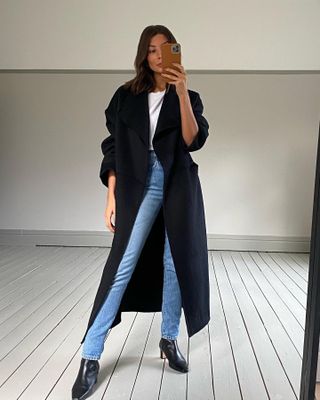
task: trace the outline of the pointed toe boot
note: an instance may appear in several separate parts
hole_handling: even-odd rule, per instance
[[[97,381],[97,377],[99,370],[99,364],[98,360],[92,360],[81,358],[80,368],[77,377],[72,388],[72,400],[83,400],[89,397],[92,391],[93,387]]]
[[[173,340],[164,338],[161,338],[159,343],[160,353],[160,357],[163,359],[167,358],[169,363],[169,366],[177,371],[185,373],[188,372],[188,365],[185,359],[180,351],[178,347],[177,340]]]

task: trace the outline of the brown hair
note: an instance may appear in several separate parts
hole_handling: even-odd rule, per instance
[[[148,64],[147,55],[148,57],[148,50],[151,38],[157,34],[161,34],[165,35],[169,43],[175,43],[177,42],[174,36],[168,28],[162,25],[148,25],[141,33],[138,45],[137,52],[134,63],[136,74],[134,78],[124,83],[124,87],[130,89],[133,94],[138,94],[145,90],[149,91],[154,89],[156,84],[153,73]]]

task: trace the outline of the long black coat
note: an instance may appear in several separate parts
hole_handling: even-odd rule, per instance
[[[203,114],[203,105],[199,94],[192,90],[188,91],[193,110],[199,129],[197,136],[188,148],[182,136],[179,99],[174,85],[170,85],[167,93],[165,93],[154,136],[152,141],[154,150],[164,169],[164,183],[163,202],[126,289],[112,327],[121,323],[121,311],[157,312],[162,310],[163,277],[164,225],[166,227],[172,255],[180,287],[184,312],[188,335],[190,337],[204,327],[210,321],[208,259],[205,217],[201,186],[198,174],[198,166],[193,160],[189,152],[196,151],[203,146],[209,134],[209,125]],[[135,96],[121,85],[117,89],[105,111],[107,128],[111,134],[102,141],[101,148],[104,156],[101,164],[100,177],[103,184],[108,187],[108,170],[113,169],[116,173],[115,200],[116,198],[115,231],[110,252],[105,265],[96,295],[87,328],[81,343],[83,343],[86,335],[105,299],[127,245],[137,212],[142,201],[148,170],[149,142],[149,115],[147,90]]]

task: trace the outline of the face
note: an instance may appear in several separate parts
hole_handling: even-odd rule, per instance
[[[161,50],[160,48],[161,44],[168,42],[168,40],[166,36],[162,34],[156,34],[156,35],[152,37],[150,42],[149,44],[147,60],[150,68],[152,70],[156,73],[160,73],[162,72],[161,61]]]

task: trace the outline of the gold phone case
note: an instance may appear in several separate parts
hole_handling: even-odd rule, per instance
[[[179,68],[173,65],[172,63],[175,62],[181,64],[181,45],[178,43],[166,43],[161,45],[161,50],[162,60],[161,65],[162,63],[162,72],[166,74],[165,68],[168,67],[176,70],[180,72]],[[161,76],[167,83],[172,80],[172,79],[165,76]],[[168,74],[171,74],[171,71],[167,71]]]

